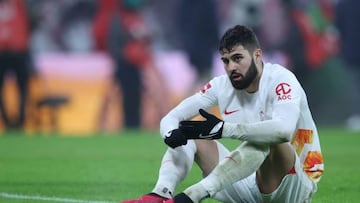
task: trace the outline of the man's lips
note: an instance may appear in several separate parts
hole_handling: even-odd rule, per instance
[[[231,74],[230,78],[233,80],[239,80],[243,79],[243,75],[238,73],[235,73]]]

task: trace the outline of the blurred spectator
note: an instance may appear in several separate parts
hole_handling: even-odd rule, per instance
[[[297,76],[302,81],[307,78],[310,72],[317,69],[322,68],[326,61],[330,58],[336,56],[337,51],[338,39],[337,34],[334,30],[334,23],[332,7],[329,1],[325,0],[310,1],[284,0],[268,0],[263,6],[263,19],[262,28],[263,34],[261,35],[264,39],[265,44],[267,51],[280,50],[289,57],[287,62]],[[267,12],[270,8],[273,12]],[[276,13],[275,15],[271,13]]]
[[[261,9],[263,4],[270,0],[217,0],[220,5],[221,26],[221,30],[224,31],[228,28],[238,24],[246,25],[250,27],[255,30],[259,27],[261,20],[261,16],[264,14]]]
[[[91,26],[92,20],[95,14],[97,4],[95,0],[72,0],[70,1],[65,1],[66,3],[63,7],[63,12],[61,12],[60,25],[60,30],[61,34],[59,42],[62,50],[69,52],[90,52],[94,48],[92,36],[91,31]]]
[[[341,38],[341,54],[344,61],[347,67],[351,77],[350,79],[351,87],[350,93],[351,97],[351,114],[346,124],[349,129],[352,130],[360,131],[360,53],[357,49],[360,45],[360,24],[358,21],[360,18],[360,14],[359,10],[360,6],[360,1],[356,0],[340,0],[336,6],[337,26],[339,30]]]
[[[195,70],[198,79],[199,85],[204,85],[206,81],[210,78],[213,65],[213,58],[218,45],[219,37],[219,23],[217,7],[217,1],[213,0],[181,0],[178,10],[178,21],[179,35],[182,47],[181,47],[186,53],[191,64]]]
[[[91,25],[97,4],[97,0],[59,0],[55,1],[39,0],[27,0],[36,13],[33,14],[37,20],[34,31],[32,35],[32,50],[37,53],[66,51],[67,52],[91,52],[94,46],[91,31]]]
[[[2,118],[6,128],[21,128],[24,126],[25,118],[25,108],[28,96],[28,84],[31,71],[31,59],[29,51],[30,26],[30,22],[25,1],[21,0],[0,0],[0,109]],[[6,108],[4,94],[4,88],[5,80],[10,72],[16,77],[19,102],[18,113],[14,122],[9,116]]]
[[[264,42],[265,50],[270,57],[281,55],[283,61],[300,80],[304,88],[308,95],[308,101],[314,113],[314,116],[318,123],[325,124],[331,124],[339,122],[344,117],[345,111],[341,112],[333,108],[334,105],[342,104],[346,105],[346,99],[345,82],[338,81],[338,78],[346,75],[344,71],[339,64],[337,57],[339,39],[337,31],[334,25],[334,8],[332,2],[328,0],[305,1],[291,0],[270,0],[265,3],[263,8],[262,37]]]
[[[181,0],[152,0],[150,1],[146,1],[143,12],[145,21],[152,34],[152,46],[154,51],[165,50],[167,51],[177,49],[179,46],[179,34],[177,28],[178,26],[176,22],[177,12]]]
[[[98,9],[93,26],[96,46],[97,50],[107,51],[112,57],[115,64],[115,68],[114,79],[121,91],[123,108],[124,124],[124,128],[136,128],[141,127],[142,102],[141,104],[144,86],[151,98],[156,100],[155,103],[159,105],[158,108],[159,119],[164,111],[162,103],[166,104],[167,96],[165,91],[155,67],[152,59],[149,34],[140,11],[143,5],[143,0],[100,0]]]
[[[63,10],[63,1],[61,0],[56,1],[38,0],[29,0],[29,6],[32,6],[34,11],[36,11],[34,15],[36,20],[35,23],[31,38],[31,48],[33,53],[37,53],[54,52],[58,51],[61,49],[59,45],[60,37],[61,36],[60,29],[60,22],[61,14]]]

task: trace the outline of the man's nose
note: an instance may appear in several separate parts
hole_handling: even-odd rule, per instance
[[[228,65],[228,70],[231,71],[236,70],[237,65],[238,64],[233,61],[230,61]]]

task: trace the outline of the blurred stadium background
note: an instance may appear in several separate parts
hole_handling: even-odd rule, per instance
[[[307,1],[303,0],[211,0],[187,5],[186,1],[178,0],[169,1],[163,0],[120,0],[1,0],[1,5],[10,2],[27,8],[20,11],[28,31],[29,73],[28,91],[25,103],[25,120],[23,125],[7,125],[2,118],[0,124],[1,133],[6,135],[6,129],[23,129],[27,134],[57,132],[63,135],[73,134],[86,136],[95,132],[116,132],[128,127],[156,130],[162,116],[182,98],[198,90],[209,77],[223,73],[222,66],[218,59],[215,40],[215,47],[205,46],[201,42],[194,47],[186,48],[186,40],[192,41],[191,36],[184,37],[184,31],[207,38],[210,34],[203,24],[212,23],[218,37],[229,26],[237,24],[248,24],[258,33],[267,60],[286,65],[296,73],[308,94],[310,105],[317,123],[323,126],[346,126],[349,119],[353,117],[351,129],[359,129],[358,106],[350,104],[358,101],[352,97],[359,92],[359,85],[351,83],[352,71],[359,71],[359,66],[351,70],[346,60],[345,52],[341,45],[345,44],[340,25],[353,26],[354,32],[359,33],[359,23],[350,24],[336,13],[345,12],[340,1],[332,0]],[[124,104],[121,89],[127,88],[131,91],[132,85],[120,87],[113,82],[117,60],[105,46],[108,32],[104,13],[112,13],[115,4],[122,4],[120,11],[126,14],[119,18],[128,19],[131,31],[126,31],[135,42],[147,42],[138,50],[136,44],[130,48],[116,47],[122,50],[120,54],[133,56],[133,60],[143,60],[147,62],[138,64],[141,76],[141,101],[138,107],[141,112],[140,120],[137,124],[128,126],[124,124]],[[15,120],[20,112],[15,73],[6,73],[3,87],[2,100],[11,120]],[[196,63],[188,53],[203,51],[210,48],[211,61],[205,71],[198,73],[194,67]],[[18,32],[19,27],[13,28],[5,23],[12,16],[10,7],[2,6],[0,13],[0,30],[3,37],[6,29]],[[6,52],[6,36],[0,42],[0,52]],[[137,23],[130,24],[137,19],[144,24],[142,29],[135,29]],[[203,11],[208,4],[213,6],[214,10]],[[201,16],[214,16],[201,21]],[[354,53],[359,45],[353,44]],[[12,39],[20,36],[11,33]],[[194,54],[199,58],[208,56]],[[148,55],[148,59],[143,59],[142,55]],[[196,46],[204,46],[197,50]]]
[[[159,121],[167,112],[183,98],[199,90],[209,78],[224,73],[217,52],[217,40],[226,29],[236,24],[247,24],[257,32],[264,51],[265,60],[285,65],[295,73],[304,87],[315,120],[319,127],[326,170],[314,202],[354,202],[358,201],[359,181],[359,164],[355,161],[359,151],[357,145],[360,135],[360,111],[359,90],[360,53],[357,49],[360,45],[359,0],[96,0],[0,0],[0,71],[1,75],[0,108],[0,202],[39,202],[42,197],[65,197],[64,203],[67,198],[100,200],[119,201],[124,198],[133,198],[150,190],[156,177],[161,154],[166,147],[158,137]],[[180,188],[197,180],[199,171],[195,172]],[[225,141],[230,147],[238,143]],[[140,145],[141,151],[132,147]],[[147,146],[153,147],[150,154]]]

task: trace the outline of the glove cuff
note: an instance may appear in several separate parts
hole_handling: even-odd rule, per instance
[[[221,122],[219,122],[213,127],[209,133],[209,134],[213,134],[216,133],[221,132],[223,127],[224,123],[222,120]]]

